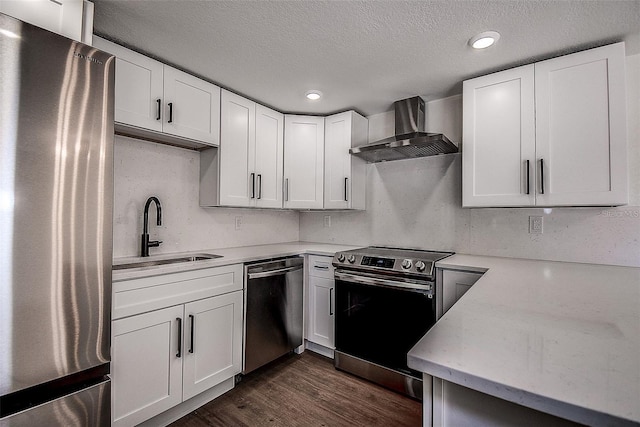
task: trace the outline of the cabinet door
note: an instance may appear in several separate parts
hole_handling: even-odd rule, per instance
[[[94,37],[94,46],[116,56],[115,85],[115,121],[121,123],[160,132],[162,128],[163,71],[163,64],[150,58],[98,37]]]
[[[212,84],[171,67],[164,65],[164,74],[165,118],[163,122],[163,131],[170,134],[199,141],[213,145],[218,145],[219,141],[220,121],[220,88]]]
[[[462,151],[463,173],[463,207],[483,206],[529,206],[535,204],[535,179],[534,174],[535,144],[534,81],[534,65],[527,65],[463,82],[463,144]]]
[[[282,208],[282,193],[283,171],[284,115],[276,111],[260,105],[256,105],[255,142],[255,163],[256,185],[256,206],[267,208]]]
[[[349,154],[349,148],[367,143],[368,131],[368,120],[353,111],[348,111],[325,118],[325,163],[324,186],[324,209],[365,209],[366,161]]]
[[[158,414],[182,402],[182,359],[184,352],[178,357],[178,348],[185,349],[181,342],[182,334],[179,330],[181,326],[179,319],[183,319],[183,306],[181,305],[117,320],[112,322],[112,361],[111,366],[112,376],[113,426],[129,426],[137,424]]]
[[[535,64],[536,108],[536,169],[545,168],[540,177],[545,182],[538,182],[537,205],[547,206],[578,205],[617,205],[627,203],[626,122],[624,60],[624,43],[620,43],[540,62]]]
[[[182,397],[186,400],[228,379],[241,372],[242,368],[242,339],[243,291],[239,291],[190,303],[185,305],[185,327],[184,391]]]
[[[324,117],[285,115],[284,166],[285,184],[284,193],[285,197],[284,208],[317,209],[323,208],[323,180],[324,158]]]
[[[83,17],[83,1],[73,0],[31,0],[27,1],[21,0],[2,0],[0,3],[0,12],[14,17],[18,19],[75,40],[82,41]]]
[[[255,198],[255,178],[253,153],[255,141],[256,104],[244,98],[223,89],[221,97],[221,121],[220,158],[220,204],[230,206],[250,206]]]
[[[325,165],[324,188],[324,209],[345,209],[349,208],[351,171],[351,156],[349,150],[351,143],[352,115],[350,111],[330,116],[325,118]]]
[[[334,293],[334,280],[311,276],[310,275],[309,282],[310,295],[309,300],[309,329],[307,338],[308,340],[332,349],[335,349],[334,328],[334,310],[335,306]]]
[[[481,273],[465,272],[449,270],[443,270],[442,304],[442,314],[446,313],[457,300],[461,298],[482,275]]]

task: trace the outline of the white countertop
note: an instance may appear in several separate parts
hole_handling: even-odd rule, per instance
[[[409,352],[408,363],[412,368],[469,388],[565,418],[591,425],[638,425],[640,421],[640,268],[460,255],[455,255],[437,263],[438,267],[487,272],[472,287]]]
[[[273,244],[206,250],[168,254],[146,257],[126,257],[113,259],[114,265],[165,259],[198,254],[212,254],[219,255],[223,257],[204,261],[188,262],[118,270],[113,271],[111,279],[115,282],[131,279],[200,269],[218,266],[242,263],[286,256],[309,254],[333,256],[336,252],[354,249],[361,247],[307,242],[291,242],[287,243]]]

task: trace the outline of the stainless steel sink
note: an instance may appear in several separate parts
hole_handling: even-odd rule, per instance
[[[112,269],[115,270],[138,268],[162,265],[181,263],[202,261],[214,259],[223,257],[219,255],[209,254],[195,254],[195,255],[180,257],[164,259],[152,260],[148,260],[122,264],[113,265]]]

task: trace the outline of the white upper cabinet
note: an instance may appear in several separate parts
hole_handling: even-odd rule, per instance
[[[254,182],[253,175],[253,166],[249,166],[249,153],[255,143],[255,103],[223,89],[221,97],[221,134],[220,159],[220,204],[228,206],[250,206],[253,199],[252,194]]]
[[[535,201],[533,171],[535,152],[534,79],[534,65],[520,67],[466,81],[463,85],[463,206],[523,206],[534,205]]]
[[[94,43],[95,47],[116,55],[115,100],[116,98],[114,120],[117,122],[161,132],[162,125],[163,85],[164,80],[163,73],[163,64],[150,58],[103,39],[95,36]]]
[[[354,111],[349,111],[325,117],[325,136],[324,209],[365,209],[366,162],[362,159],[356,157],[349,154],[349,148],[356,146],[366,144],[368,137],[368,120]]]
[[[284,138],[284,115],[272,109],[256,104],[255,158],[256,190],[256,206],[266,208],[283,208],[282,194],[284,156],[283,152]]]
[[[283,146],[283,115],[275,111],[223,89],[222,93],[220,159],[220,206],[252,206],[268,208],[282,208]]]
[[[536,109],[536,167],[539,174],[536,201],[538,205],[552,206],[567,205],[613,205],[626,204],[628,200],[627,173],[625,68],[624,43],[620,43],[545,61],[535,64]]]
[[[465,81],[463,87],[463,207],[493,206],[581,206],[618,205],[627,203],[626,117],[625,98],[624,45],[619,43]]]
[[[115,114],[115,122],[122,126],[117,126],[116,131],[134,136],[148,136],[140,131],[153,131],[161,143],[164,135],[171,135],[166,140],[179,144],[181,140],[196,141],[205,145],[218,145],[220,124],[220,87],[163,64],[150,58],[98,37],[94,37],[95,47],[116,55]],[[189,147],[201,147],[196,144],[192,145],[185,143]]]
[[[0,12],[14,17],[18,19],[64,36],[90,45],[93,25],[93,3],[87,1],[75,0],[2,0],[0,4]]]
[[[166,112],[166,118],[163,123],[163,131],[170,134],[216,145],[219,143],[220,103],[220,88],[217,86],[171,67],[164,65],[164,97]]]
[[[285,178],[284,199],[284,207],[296,209],[323,209],[324,143],[324,117],[308,116],[285,115],[284,156],[284,174]]]

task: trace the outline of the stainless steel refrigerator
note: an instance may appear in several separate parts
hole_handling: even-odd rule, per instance
[[[93,48],[0,14],[0,426],[97,426],[110,424],[110,384],[109,380],[111,293],[113,168],[113,113],[114,57]]]

